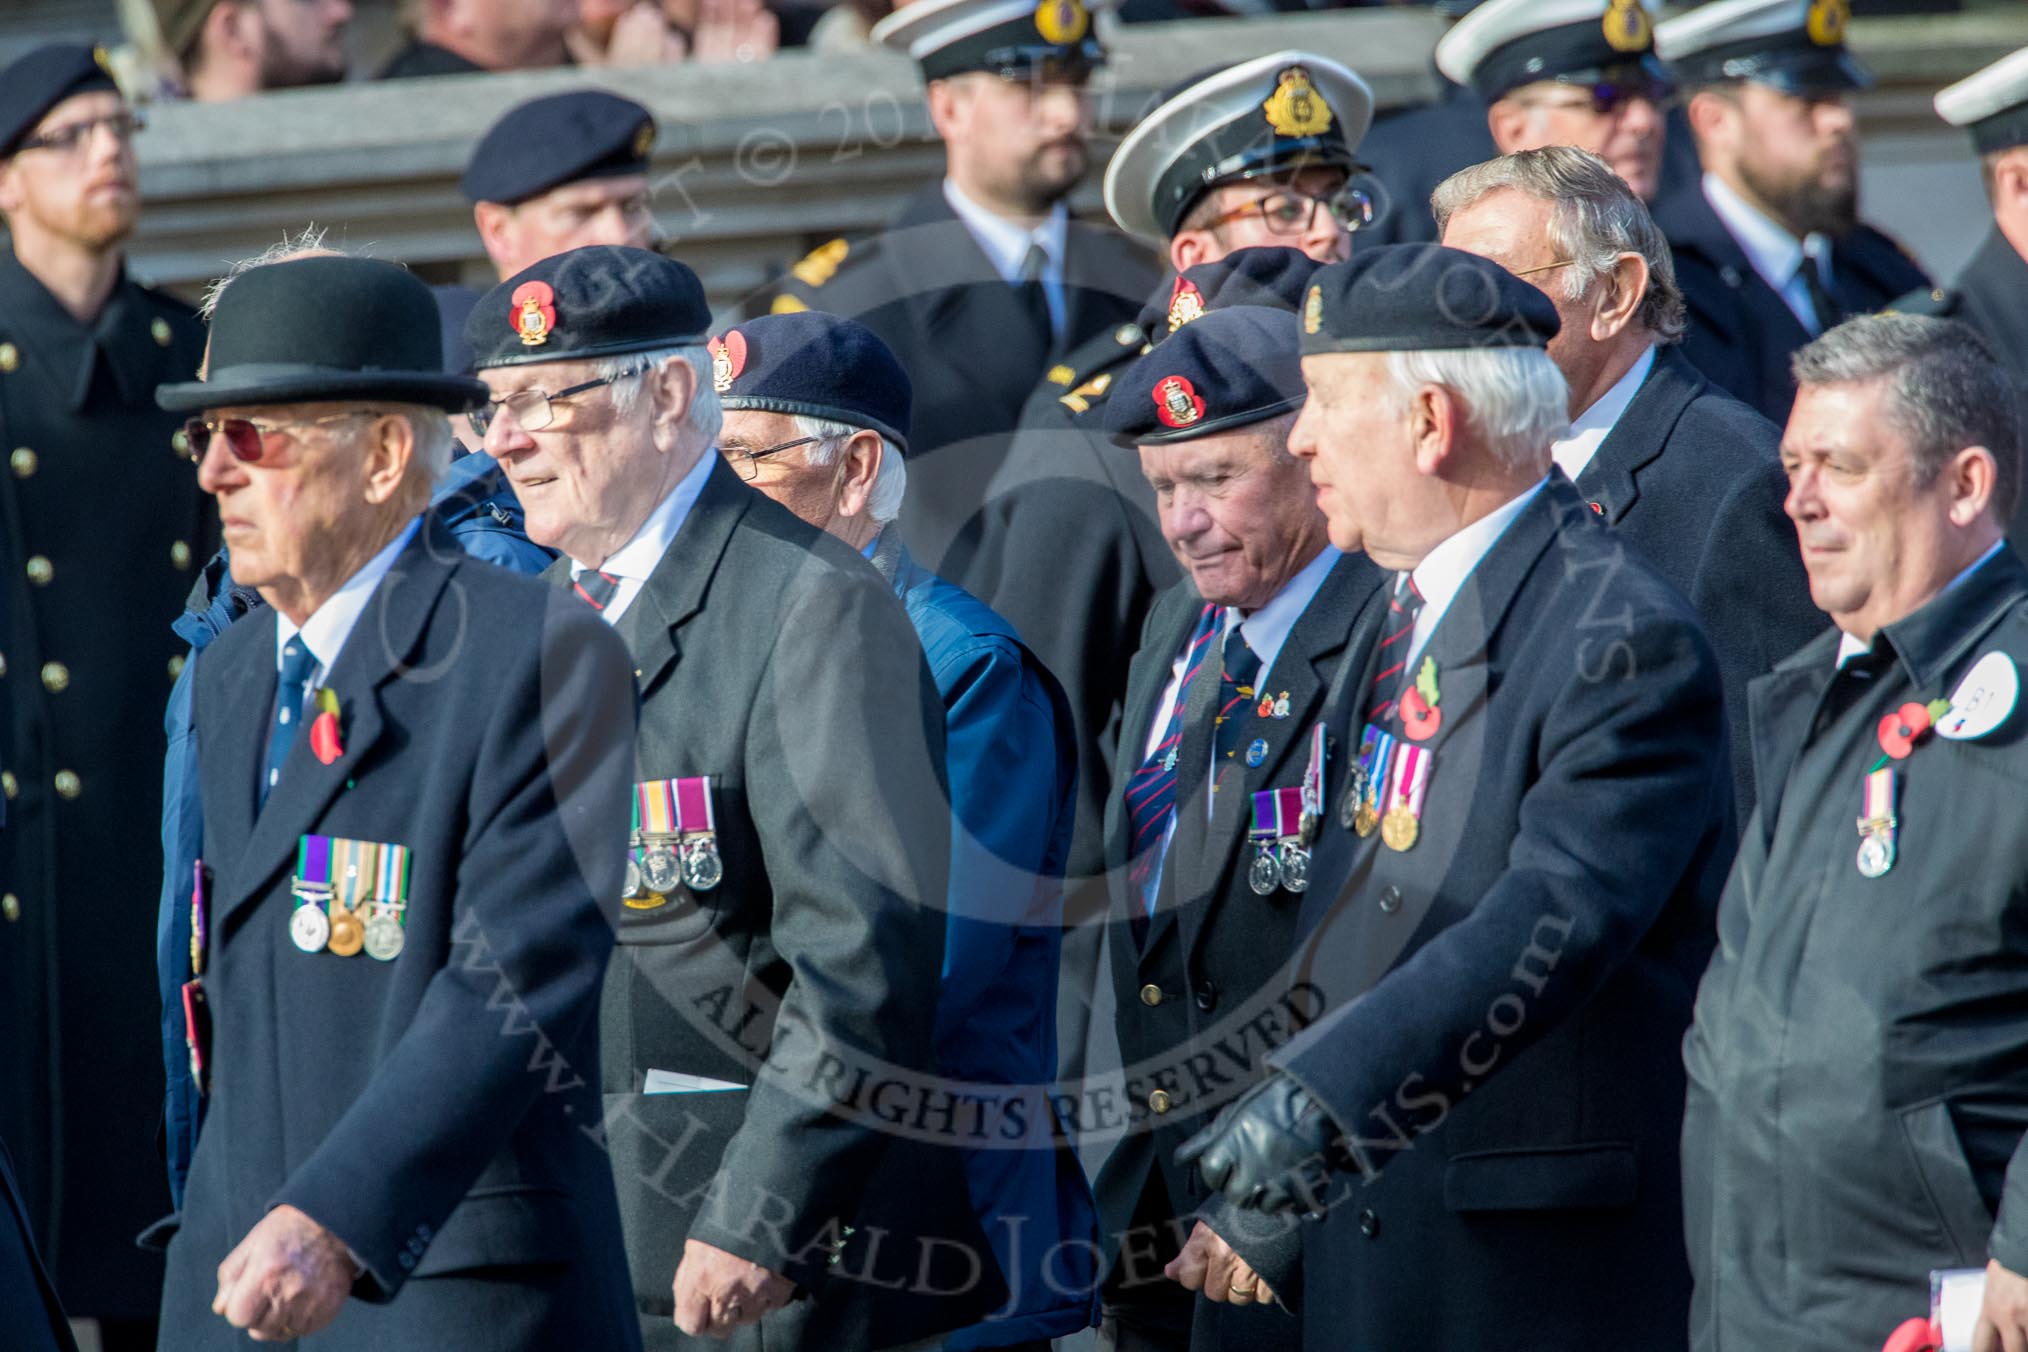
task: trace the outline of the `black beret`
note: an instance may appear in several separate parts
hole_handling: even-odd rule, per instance
[[[875,44],[904,53],[919,64],[925,81],[976,71],[988,71],[1011,77],[1043,70],[1078,75],[1105,64],[1106,53],[1094,35],[1091,9],[1081,0],[917,0],[884,17],[870,33]]]
[[[762,411],[830,420],[875,429],[906,453],[911,418],[912,388],[908,375],[887,345],[871,330],[855,321],[814,310],[757,317],[711,340],[713,383],[724,409]]]
[[[703,342],[710,325],[710,313],[700,281],[688,266],[650,250],[595,244],[545,258],[489,290],[475,305],[465,324],[465,336],[474,353],[474,369],[615,356]]]
[[[71,96],[97,91],[119,92],[102,49],[76,44],[55,44],[31,50],[0,71],[0,157],[13,154],[19,143],[55,106]]]
[[[1561,326],[1554,305],[1540,289],[1484,257],[1434,244],[1408,243],[1375,247],[1355,254],[1349,261],[1325,266],[1314,275],[1300,317],[1302,354],[1439,350],[1522,346],[1545,347]]]
[[[479,380],[443,373],[437,307],[429,287],[402,267],[385,261],[336,256],[308,256],[256,267],[230,280],[221,292],[212,318],[206,379],[159,386],[155,397],[161,408],[181,412],[247,405],[388,400],[463,411],[485,400],[487,389]]]
[[[1136,361],[1112,383],[1105,408],[1105,430],[1115,443],[1127,447],[1185,441],[1263,421],[1298,408],[1308,393],[1302,377],[1295,321],[1286,311],[1241,305],[1209,313]]]
[[[1181,271],[1164,300],[1159,296],[1142,309],[1137,324],[1152,342],[1158,343],[1206,313],[1239,305],[1262,306],[1294,313],[1300,308],[1307,285],[1320,264],[1298,249],[1272,246],[1239,249],[1217,260],[1194,265]]]
[[[563,184],[602,177],[646,173],[656,127],[650,110],[631,100],[600,90],[580,90],[531,100],[510,110],[493,125],[475,147],[460,185],[468,200],[514,205]]]

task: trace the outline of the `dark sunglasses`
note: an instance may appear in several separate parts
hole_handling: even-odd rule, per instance
[[[1530,101],[1540,106],[1559,108],[1586,108],[1601,116],[1611,115],[1627,104],[1637,99],[1644,100],[1665,112],[1675,101],[1675,89],[1666,82],[1650,80],[1624,81],[1603,80],[1588,82],[1558,81],[1559,88],[1580,97],[1563,99],[1541,98]]]
[[[210,448],[214,435],[222,437],[226,449],[239,463],[276,465],[282,462],[269,444],[269,438],[285,437],[293,431],[354,418],[378,416],[370,411],[357,410],[319,417],[281,422],[265,422],[242,418],[210,419],[195,418],[187,421],[182,428],[186,454],[194,463],[201,463]]]

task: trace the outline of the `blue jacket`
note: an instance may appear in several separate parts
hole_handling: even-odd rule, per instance
[[[256,591],[233,583],[223,550],[203,570],[185,611],[172,626],[192,649],[172,689],[164,719],[167,738],[161,831],[165,868],[158,919],[157,953],[162,1035],[167,1080],[163,1148],[174,1205],[179,1206],[204,1107],[189,1066],[181,988],[190,975],[190,901],[193,870],[201,850],[203,827],[191,692],[197,655],[240,617],[263,605]],[[525,538],[519,504],[495,461],[483,454],[468,454],[454,461],[432,504],[470,556],[531,576],[547,567],[555,555]]]
[[[1096,1322],[1096,1211],[1089,1185],[1044,1092],[1057,1078],[1056,1011],[1064,869],[1073,824],[1076,760],[1068,702],[1060,687],[1005,620],[969,593],[916,565],[894,532],[886,532],[871,557],[898,595],[919,638],[945,711],[947,774],[954,811],[945,961],[934,1030],[940,1069],[953,1080],[1028,1088],[1029,1144],[1022,1148],[980,1148],[967,1153],[966,1174],[972,1200],[1011,1292],[1008,1302],[985,1323],[950,1336],[947,1350],[986,1348],[1069,1335]]]

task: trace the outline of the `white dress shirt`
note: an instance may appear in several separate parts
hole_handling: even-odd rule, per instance
[[[1807,331],[1815,335],[1823,330],[1800,269],[1805,252],[1815,260],[1821,281],[1826,290],[1832,286],[1831,242],[1817,231],[1800,240],[1745,199],[1716,175],[1707,171],[1702,178],[1703,191],[1710,204],[1759,275],[1777,293]]]
[[[1063,278],[1067,246],[1067,208],[1059,201],[1045,220],[1031,231],[997,215],[968,197],[947,177],[942,185],[946,200],[977,242],[997,274],[1011,285],[1019,281],[1022,265],[1032,244],[1041,246],[1046,257],[1042,281],[1053,329],[1061,334],[1067,320]]]
[[[1853,659],[1870,651],[1872,647],[1871,642],[1859,639],[1847,632],[1841,631],[1840,641],[1835,660],[1835,669],[1841,669]],[[1958,574],[1938,595],[1942,595],[1955,588],[1998,553],[2004,544],[2004,540],[1996,543]]]
[[[1656,350],[1651,344],[1620,379],[1572,421],[1568,433],[1552,445],[1552,458],[1574,483],[1594,458],[1600,446],[1629,407],[1653,367]]]
[[[600,614],[610,624],[616,623],[633,601],[674,540],[720,456],[716,449],[707,448],[692,467],[650,514],[632,538],[596,569],[618,580],[614,596]],[[589,566],[572,559],[571,576],[576,580]]]
[[[1506,530],[1541,490],[1546,478],[1502,506],[1450,536],[1429,552],[1410,574],[1423,600],[1411,637],[1406,670],[1412,671],[1438,624],[1481,560],[1504,534]]]

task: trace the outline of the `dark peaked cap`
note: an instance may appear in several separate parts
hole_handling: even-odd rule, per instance
[[[384,261],[334,256],[311,256],[256,267],[232,279],[221,292],[212,321],[207,379],[159,386],[156,401],[165,410],[184,412],[240,405],[384,400],[428,405],[459,413],[484,401],[488,392],[480,381],[443,373],[438,310],[430,289],[402,267]]]
[[[1328,265],[1314,275],[1299,318],[1302,353],[1421,351],[1526,346],[1544,348],[1561,327],[1554,305],[1541,290],[1486,258],[1435,244],[1414,243],[1379,246],[1357,254],[1347,262]]]

